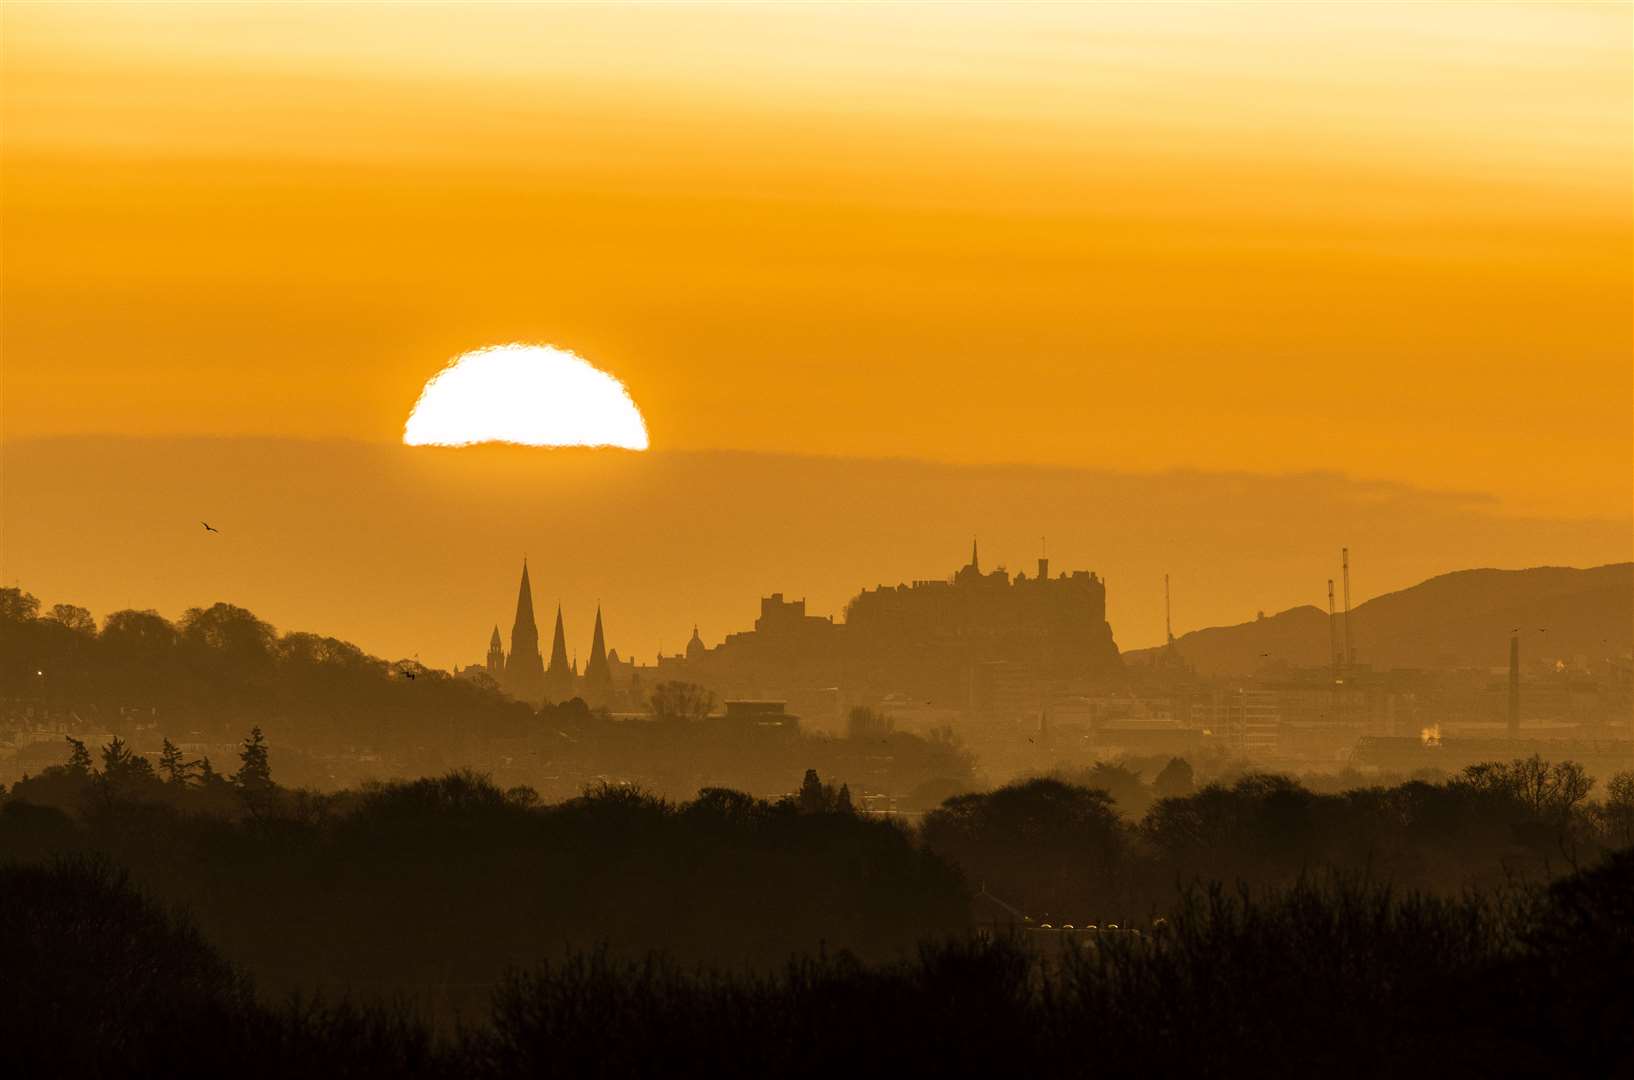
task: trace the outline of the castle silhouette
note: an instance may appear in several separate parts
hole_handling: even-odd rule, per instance
[[[601,610],[598,606],[589,659],[582,674],[568,658],[562,611],[558,605],[549,664],[540,655],[527,566],[524,562],[508,656],[495,625],[485,668],[507,693],[529,702],[561,702],[578,696],[593,707],[644,706],[643,682],[682,681],[700,684],[721,698],[801,700],[819,689],[854,700],[870,700],[901,692],[925,701],[969,706],[994,681],[1090,687],[1121,671],[1121,659],[1106,617],[1105,583],[1096,573],[1080,570],[1051,577],[1048,559],[1039,558],[1036,575],[982,570],[974,541],[969,562],[949,577],[863,590],[846,605],[844,622],[807,613],[805,600],[788,600],[779,592],[763,598],[752,630],[729,634],[715,647],[706,646],[696,625],[683,653],[658,656],[654,665],[638,665],[606,650]]]

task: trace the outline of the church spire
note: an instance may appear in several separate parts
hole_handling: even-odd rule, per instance
[[[531,585],[526,557],[525,556],[520,581],[515,620],[515,628],[524,626],[537,637],[531,593]]]
[[[979,561],[977,541],[973,536],[972,545],[972,552],[970,564],[971,569],[979,572]]]
[[[542,696],[544,687],[543,663],[539,653],[537,629],[534,616],[530,581],[526,558],[524,560],[511,639],[511,650],[505,665],[504,689],[521,700],[536,701]]]
[[[570,669],[565,642],[565,631],[561,605],[558,604],[549,664],[546,673],[546,698],[554,702],[565,701],[574,696],[574,672]]]
[[[565,631],[561,606],[558,603],[558,609],[556,614],[552,647],[549,668],[550,672],[565,671],[568,663],[565,642]]]
[[[601,609],[598,605],[590,654],[584,672],[586,701],[594,706],[610,705],[613,693],[612,675],[607,656]]]
[[[499,629],[496,623],[491,636],[486,661],[486,671],[497,680],[503,677],[505,662],[505,655]]]

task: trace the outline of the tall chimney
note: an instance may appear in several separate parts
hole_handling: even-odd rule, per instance
[[[1511,739],[1519,738],[1520,670],[1520,643],[1518,634],[1513,634],[1510,644],[1508,711],[1508,734]]]
[[[1333,578],[1327,580],[1327,593],[1330,639],[1330,660],[1333,670],[1333,678],[1337,682],[1340,672],[1340,655],[1338,650],[1335,605],[1335,591]]]
[[[1350,584],[1349,580],[1348,547],[1344,547],[1342,553],[1344,608],[1344,661],[1347,669],[1355,665],[1355,652],[1351,621]]]

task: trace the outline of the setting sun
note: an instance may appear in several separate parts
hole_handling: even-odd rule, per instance
[[[404,444],[459,446],[493,441],[536,446],[604,446],[646,451],[649,441],[643,417],[621,382],[566,349],[517,343],[474,350],[461,355],[427,382],[405,425]]]

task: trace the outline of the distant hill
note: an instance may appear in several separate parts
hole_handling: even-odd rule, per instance
[[[1507,665],[1510,631],[1520,627],[1525,657],[1590,658],[1627,654],[1634,646],[1634,563],[1617,563],[1588,569],[1541,567],[1515,571],[1478,569],[1449,573],[1363,603],[1352,611],[1356,661],[1380,669],[1399,667],[1446,668]],[[1296,667],[1326,664],[1329,641],[1328,615],[1317,607],[1306,605],[1238,625],[1203,629],[1179,636],[1177,651],[1203,675],[1250,674],[1273,661]],[[1151,658],[1156,649],[1127,651],[1132,663]]]

